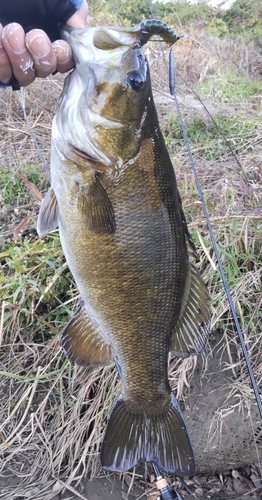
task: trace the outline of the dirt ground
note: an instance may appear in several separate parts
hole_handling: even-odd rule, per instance
[[[81,489],[78,490],[80,494],[79,496],[68,490],[63,494],[55,496],[52,500],[77,500],[78,498],[86,500],[136,500],[150,498],[153,500],[157,500],[156,495],[147,497],[142,490],[140,490],[136,487],[132,488],[131,492],[128,495],[128,487],[115,475],[110,477],[110,481],[105,477],[98,478],[90,482],[88,480],[81,484]],[[191,500],[195,499],[204,500],[230,500],[228,499],[237,500],[254,500],[254,497],[247,495],[240,496],[235,494],[234,495],[230,495],[221,492],[221,493],[210,494],[208,493],[203,496],[188,495],[182,498],[186,500]]]
[[[108,477],[100,477],[94,480],[90,481],[88,479],[75,488],[72,485],[65,488],[63,493],[55,494],[56,485],[51,488],[42,487],[45,492],[42,498],[46,500],[110,500],[140,500],[148,498],[154,500],[158,500],[155,495],[147,496],[143,490],[133,486],[130,492],[128,492],[128,486],[120,478],[115,475],[111,475]],[[190,495],[182,496],[183,500],[191,500],[195,499],[202,500],[254,500],[254,497],[247,495],[239,495],[220,492],[218,493],[207,493],[203,496]],[[29,499],[33,500],[35,495],[39,493],[39,488],[32,488],[30,493],[29,489],[24,495],[21,489],[21,495],[16,491],[13,496],[10,488],[10,500],[22,500]],[[2,477],[0,480],[0,499],[6,487],[14,483],[14,488],[17,484],[17,478],[14,477],[6,479]]]
[[[137,499],[147,498],[143,495],[143,491],[136,488],[127,496],[127,487],[123,485],[119,479],[115,477],[110,484],[106,478],[99,478],[93,481],[84,483],[82,492],[80,493],[85,500],[106,500],[111,499],[116,500]],[[186,496],[186,500],[200,499],[221,500],[231,499],[238,500],[253,500],[253,497],[247,496],[228,496],[228,494],[219,494],[212,495],[208,494],[202,497],[197,497],[193,495]],[[54,500],[65,500],[81,498],[76,496],[70,497],[69,491],[63,495],[55,497]],[[152,500],[157,500],[155,496],[152,496]]]

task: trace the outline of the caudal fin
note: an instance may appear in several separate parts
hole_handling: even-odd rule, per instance
[[[180,476],[190,476],[194,474],[194,455],[185,422],[177,401],[172,394],[172,401],[168,412],[159,415],[134,414],[127,411],[125,401],[120,398],[117,401],[111,413],[102,445],[101,454],[101,459],[102,467],[107,470],[123,472],[128,470],[141,462],[153,462],[162,470]]]

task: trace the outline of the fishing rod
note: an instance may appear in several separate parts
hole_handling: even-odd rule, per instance
[[[236,311],[222,262],[212,227],[201,187],[197,173],[195,164],[189,142],[188,136],[185,127],[175,91],[175,66],[174,53],[171,46],[169,53],[169,83],[170,93],[174,98],[179,118],[180,123],[189,155],[190,161],[194,174],[196,184],[206,220],[211,240],[213,246],[222,280],[237,331],[240,341],[246,364],[253,389],[259,411],[262,419],[262,402],[248,353],[245,343],[244,338],[237,315]]]
[[[180,494],[175,490],[174,489],[170,490],[167,483],[166,479],[162,477],[158,468],[154,463],[152,463],[156,476],[156,484],[157,488],[159,491],[160,495],[157,500],[183,500]]]
[[[169,83],[170,93],[173,97],[176,105],[180,123],[187,148],[190,161],[194,174],[196,184],[206,220],[212,243],[217,260],[219,269],[228,301],[239,338],[244,357],[255,396],[260,415],[262,420],[262,402],[251,364],[244,338],[237,315],[236,311],[224,269],[211,224],[208,212],[201,187],[197,173],[190,145],[188,137],[180,109],[175,90],[175,61],[174,57],[173,46],[171,46],[169,53]],[[148,0],[149,10],[153,19],[154,15],[151,0]],[[242,170],[242,166],[239,161],[236,154],[235,154],[230,146],[230,150]],[[220,132],[220,128],[209,112],[208,113]],[[167,63],[162,46],[161,48],[165,63],[167,68]],[[223,133],[222,135],[228,146],[228,142]],[[200,101],[202,105],[204,104]]]

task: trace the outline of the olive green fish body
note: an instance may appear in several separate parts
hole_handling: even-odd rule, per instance
[[[173,171],[170,167],[171,180],[167,175],[167,193],[161,193],[158,179],[144,168],[144,152],[140,151],[134,164],[127,166],[118,181],[111,181],[106,190],[114,209],[116,230],[108,234],[100,234],[87,227],[84,214],[79,211],[79,201],[75,192],[74,176],[70,177],[71,189],[68,187],[64,190],[71,194],[66,201],[62,191],[61,203],[58,202],[61,215],[60,233],[64,251],[89,314],[96,315],[95,320],[100,324],[103,335],[113,346],[113,351],[121,366],[123,374],[123,394],[135,404],[135,391],[143,392],[148,406],[149,391],[153,393],[163,378],[166,393],[167,381],[167,356],[170,349],[170,329],[177,319],[181,306],[181,291],[184,287],[188,262],[184,235],[181,230],[182,225],[179,213],[162,201],[161,196],[173,194]],[[155,377],[151,377],[152,358]],[[152,158],[154,153],[151,145]],[[161,178],[161,172],[156,174]],[[101,174],[100,181],[104,180]]]
[[[114,358],[121,372],[122,392],[111,414],[102,446],[101,457],[103,467],[109,470],[127,470],[141,461],[153,461],[163,470],[189,476],[194,470],[194,457],[183,417],[171,390],[168,379],[168,354],[170,350],[182,357],[201,352],[206,340],[209,318],[208,295],[194,265],[195,252],[187,228],[176,183],[175,174],[160,131],[153,99],[147,62],[141,49],[137,47],[138,37],[115,28],[90,28],[71,32],[70,40],[78,66],[67,80],[53,124],[51,166],[52,186],[41,208],[38,225],[39,235],[44,234],[58,225],[63,249],[81,296],[82,300],[62,335],[63,349],[71,360],[84,365],[107,364]]]

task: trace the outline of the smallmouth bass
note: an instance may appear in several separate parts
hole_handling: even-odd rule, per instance
[[[62,333],[62,346],[70,361],[86,366],[106,364],[115,359],[122,381],[122,392],[111,412],[101,450],[101,463],[106,470],[125,471],[142,461],[154,462],[162,470],[181,476],[194,474],[194,455],[182,413],[168,381],[168,351],[182,357],[202,352],[208,334],[210,313],[208,294],[195,266],[195,248],[188,231],[174,172],[159,125],[153,98],[148,65],[141,47],[150,37],[154,27],[146,31],[148,26],[145,22],[142,27],[132,28],[101,27],[80,29],[65,28],[64,37],[71,45],[77,66],[66,79],[52,127],[51,186],[41,207],[38,222],[38,232],[41,237],[58,226],[63,250],[81,296],[81,300],[73,316]]]

